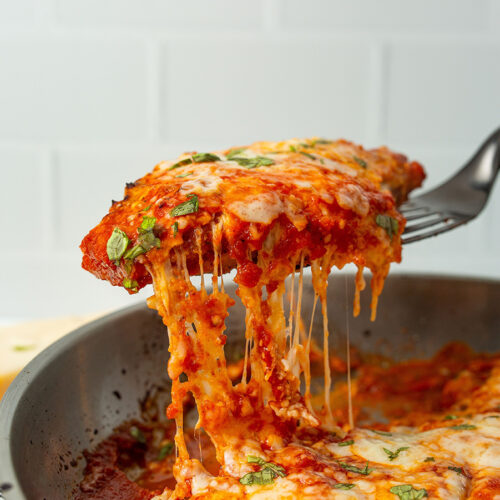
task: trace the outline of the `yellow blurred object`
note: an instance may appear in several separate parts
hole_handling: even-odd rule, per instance
[[[0,366],[0,399],[15,377],[34,357],[51,344],[66,334],[88,322],[98,318],[106,313],[101,313],[87,316],[75,316],[26,322],[10,326],[0,327],[0,352],[2,352],[2,362]]]

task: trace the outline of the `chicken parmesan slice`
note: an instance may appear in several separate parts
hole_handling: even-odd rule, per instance
[[[151,282],[152,278],[145,265],[146,260],[162,260],[175,248],[186,253],[186,268],[190,274],[200,274],[200,251],[205,272],[214,272],[214,240],[218,247],[219,265],[224,272],[234,268],[238,269],[237,282],[253,287],[259,279],[260,270],[255,266],[258,252],[274,238],[273,259],[292,261],[291,257],[306,249],[307,264],[330,252],[336,253],[335,266],[350,262],[376,270],[401,259],[400,236],[404,228],[404,220],[396,209],[396,203],[404,201],[411,190],[420,186],[425,176],[421,165],[385,148],[368,150],[343,140],[310,139],[279,142],[264,142],[214,153],[185,153],[177,161],[160,163],[153,171],[135,182],[127,184],[124,200],[113,203],[108,215],[82,241],[83,267],[100,278],[133,292]],[[110,259],[107,251],[112,233],[119,228],[113,239],[118,245],[128,244],[118,259]],[[153,227],[143,230],[141,226],[145,218],[155,221]]]
[[[99,225],[82,241],[83,268],[133,293],[153,282],[154,294],[147,303],[158,310],[168,328],[170,357],[167,369],[172,380],[172,400],[166,415],[176,421],[177,458],[173,473],[178,482],[171,498],[190,498],[198,481],[209,481],[211,476],[199,461],[190,457],[183,434],[183,401],[191,392],[199,412],[199,424],[212,440],[221,469],[214,482],[237,478],[240,485],[249,471],[248,456],[261,458],[284,449],[296,441],[298,429],[307,428],[343,432],[336,424],[331,411],[326,288],[330,269],[352,263],[358,267],[354,313],[359,312],[359,293],[364,287],[363,268],[372,270],[372,317],[391,262],[401,261],[401,237],[405,222],[396,207],[424,178],[422,166],[386,149],[367,150],[346,141],[311,139],[273,143],[262,142],[218,152],[184,154],[174,162],[159,163],[151,173],[126,187],[124,200],[115,203]],[[311,266],[316,301],[323,315],[324,407],[316,412],[311,405],[309,356],[310,344],[300,318],[304,266]],[[245,368],[240,382],[234,385],[229,377],[224,352],[225,322],[232,299],[225,293],[222,275],[235,268],[239,296],[247,311],[245,326]],[[257,462],[260,482],[268,485],[285,474],[282,466]],[[291,275],[291,310],[286,318],[284,310],[285,279]],[[201,275],[201,287],[193,286],[191,275]],[[204,274],[212,274],[211,287],[206,289]],[[305,393],[300,392],[301,378],[305,383]],[[238,488],[236,495],[247,494]]]

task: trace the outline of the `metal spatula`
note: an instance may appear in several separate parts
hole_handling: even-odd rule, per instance
[[[491,134],[465,166],[446,182],[428,192],[410,199],[399,207],[400,212],[404,215],[408,222],[403,234],[402,243],[409,243],[427,238],[448,231],[468,222],[476,217],[483,209],[487,201],[500,167],[500,127]]]

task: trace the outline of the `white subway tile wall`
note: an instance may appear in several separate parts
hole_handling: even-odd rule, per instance
[[[427,187],[434,186],[452,174],[489,132],[500,125],[500,0],[379,0],[101,0],[0,0],[0,164],[2,188],[0,215],[3,236],[0,247],[0,320],[44,317],[101,311],[146,299],[147,290],[133,298],[80,270],[80,238],[103,217],[113,198],[121,199],[125,183],[141,176],[161,160],[172,158],[186,150],[205,150],[260,140],[313,135],[348,138],[372,146],[386,144],[422,162],[428,171]],[[500,181],[485,212],[475,221],[456,231],[404,248],[404,262],[393,270],[500,277]]]

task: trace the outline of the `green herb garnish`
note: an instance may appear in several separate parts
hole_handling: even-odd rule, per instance
[[[124,256],[125,259],[132,261],[137,257],[142,254],[146,253],[146,251],[140,244],[136,245],[132,248],[128,250],[126,254]]]
[[[218,156],[211,153],[196,153],[190,157],[179,161],[168,168],[168,170],[172,170],[193,163],[199,163],[219,161],[221,160]]]
[[[295,146],[294,145],[290,145],[289,149],[290,149],[291,152],[297,152],[297,150]]]
[[[462,467],[460,467],[448,466],[448,469],[453,471],[460,475],[466,476],[464,475],[466,475]]]
[[[160,248],[161,244],[160,240],[154,234],[153,230],[156,223],[156,218],[152,217],[144,216],[141,224],[138,230],[139,235],[136,245],[130,249],[123,255],[124,259],[133,260],[140,255],[145,253],[155,247]]]
[[[162,446],[159,452],[157,459],[159,461],[163,460],[165,457],[171,454],[174,448],[174,444],[173,442],[169,442]]]
[[[426,457],[424,461],[425,462],[435,462],[435,458],[430,456],[428,457]]]
[[[125,279],[124,277],[122,284],[125,288],[130,289],[133,291],[137,291],[138,289],[138,285],[137,281],[131,279],[127,277]]]
[[[365,462],[367,463],[363,469],[353,465],[343,462],[338,462],[341,468],[348,471],[364,475],[368,475],[374,470],[369,468],[369,462]]]
[[[261,485],[271,484],[276,477],[286,477],[286,470],[281,466],[271,462],[267,462],[262,458],[254,456],[247,456],[247,462],[258,464],[261,468],[259,471],[247,473],[239,480],[241,484],[248,485],[256,484]]]
[[[177,235],[178,231],[178,222],[177,221],[175,222],[174,223],[172,227],[173,227],[173,236],[175,237]]]
[[[227,160],[231,160],[235,157],[242,153],[244,150],[245,152],[245,148],[238,148],[230,150],[226,156]]]
[[[314,145],[318,144],[323,145],[331,144],[332,142],[332,141],[324,139],[319,139],[314,142]]]
[[[134,426],[133,425],[130,429],[130,435],[137,441],[142,444],[146,444],[146,439],[143,433],[138,427]]]
[[[334,485],[333,484],[333,488],[343,490],[349,490],[355,487],[355,484],[349,483],[338,483]]]
[[[384,447],[383,449],[384,451],[387,455],[390,461],[392,461],[399,457],[400,452],[410,449],[409,448],[408,446],[405,447],[401,447],[399,448],[395,451],[394,452]]]
[[[188,172],[174,176],[177,178],[184,178],[192,174],[194,172]]]
[[[194,163],[200,163],[211,162],[220,161],[220,159],[217,155],[210,153],[198,153],[191,156]]]
[[[411,484],[406,484],[404,485],[399,485],[391,487],[389,491],[394,494],[398,496],[400,500],[418,500],[428,496],[427,492],[425,488],[419,490],[414,488]]]
[[[140,233],[144,233],[150,231],[152,231],[156,222],[156,218],[154,217],[144,216],[141,225],[138,230]]]
[[[444,418],[444,420],[454,420],[458,418],[456,415],[446,415]]]
[[[199,208],[199,201],[198,196],[194,194],[187,195],[189,199],[173,208],[170,212],[170,216],[174,217],[186,215],[197,212]]]
[[[127,247],[129,243],[129,239],[125,233],[121,230],[119,228],[115,227],[110,237],[107,242],[107,253],[108,257],[112,262],[113,260],[117,266],[121,258],[125,252]]]
[[[355,441],[353,440],[346,440],[348,441],[343,441],[336,444],[339,446],[349,446],[353,444],[354,444]]]
[[[190,158],[186,158],[184,159],[179,161],[168,168],[168,170],[172,170],[189,164],[193,163],[193,160]]]
[[[462,424],[458,425],[449,427],[450,429],[457,430],[474,430],[478,428],[474,425],[468,424]]]
[[[313,155],[309,153],[302,151],[300,151],[300,155],[301,154],[304,156],[308,157],[308,158],[313,160],[317,160],[317,158]]]
[[[397,233],[399,228],[399,224],[397,220],[391,216],[379,214],[376,217],[376,224],[383,228],[386,231],[392,241],[393,235]]]
[[[35,349],[36,346],[34,345],[16,345],[12,347],[13,350],[19,352],[27,351]]]
[[[231,161],[235,161],[241,166],[251,169],[263,166],[268,166],[274,164],[275,162],[274,160],[263,156],[258,156],[251,158],[238,157],[236,156],[231,158]]]
[[[359,165],[363,168],[365,169],[367,168],[367,164],[366,161],[356,156],[353,156],[353,160]]]
[[[371,431],[377,434],[384,436],[392,436],[392,433],[385,431],[378,430],[374,429],[371,429]]]

